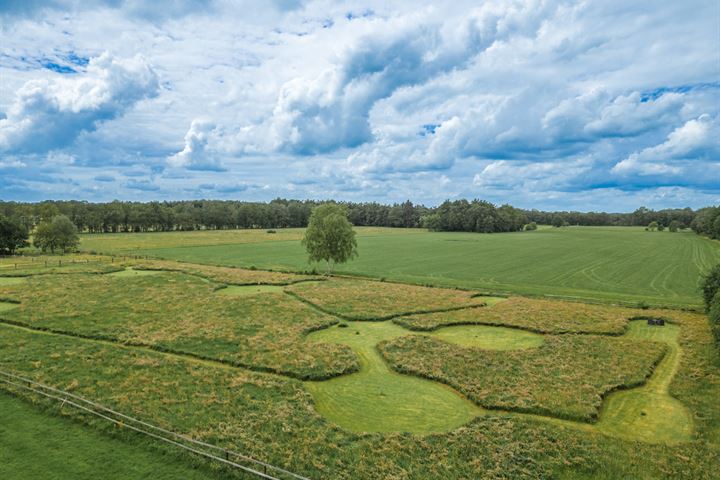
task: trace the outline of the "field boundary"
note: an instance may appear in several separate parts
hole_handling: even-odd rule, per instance
[[[66,405],[73,406],[79,410],[110,422],[118,427],[130,429],[138,433],[169,444],[195,454],[223,464],[260,478],[271,480],[282,480],[286,478],[297,480],[310,480],[310,479],[240,453],[225,449],[151,424],[108,408],[98,403],[66,391],[45,385],[15,374],[0,370],[0,381],[7,385],[37,394],[52,400],[56,400],[61,403],[61,408]],[[243,465],[237,462],[243,462],[252,466]]]

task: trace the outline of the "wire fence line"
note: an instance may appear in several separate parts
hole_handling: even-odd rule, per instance
[[[269,480],[311,480],[284,469],[253,458],[246,455],[191,438],[186,436],[151,424],[116,411],[80,396],[7,372],[0,370],[0,381],[19,389],[32,392],[47,398],[61,402],[61,407],[68,405],[87,413],[110,422],[122,428],[127,428],[143,435],[172,445],[195,454],[220,463],[257,477]]]

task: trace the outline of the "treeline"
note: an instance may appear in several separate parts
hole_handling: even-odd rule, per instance
[[[312,208],[326,202],[277,199],[270,202],[217,201],[213,200],[153,202],[130,202],[116,201],[105,203],[91,203],[83,201],[47,201],[36,203],[0,202],[0,215],[17,220],[30,230],[43,221],[47,221],[58,215],[68,216],[80,232],[103,233],[163,231],[186,231],[208,229],[260,228],[265,229],[307,226]],[[375,203],[356,203],[338,202],[346,206],[350,222],[360,226],[409,227],[421,227],[421,218],[430,211],[426,207],[407,201],[400,204],[386,205]]]
[[[506,204],[498,207],[489,202],[480,200],[460,200],[456,201],[446,201],[423,217],[422,223],[424,227],[437,231],[460,231],[486,233],[520,231],[528,222],[528,217],[523,211]]]
[[[720,207],[706,207],[697,211],[690,227],[697,233],[715,239],[720,239]]]
[[[38,203],[0,202],[0,215],[18,222],[31,232],[41,221],[47,221],[58,215],[66,215],[80,232],[101,233],[167,231],[183,231],[209,229],[259,228],[266,229],[307,226],[312,208],[326,202],[279,199],[267,202],[220,201],[210,200],[151,202],[124,202],[92,203],[81,201],[47,201]],[[446,201],[434,208],[414,204],[409,201],[394,204],[338,202],[346,207],[350,223],[359,226],[401,227],[407,228],[422,227],[438,231],[460,231],[490,233],[518,231],[539,224],[559,226],[570,225],[595,226],[647,226],[654,223],[659,228],[691,228],[698,233],[713,238],[720,238],[720,207],[709,207],[695,211],[689,208],[653,210],[642,207],[631,213],[623,213],[523,210],[508,205],[496,206],[489,202],[480,200],[466,200]]]
[[[587,226],[647,226],[654,221],[661,227],[670,227],[671,223],[676,222],[682,228],[690,228],[697,213],[690,208],[653,210],[641,207],[631,213],[582,212],[569,211],[549,212],[550,211],[528,210],[524,211],[530,221],[540,224],[551,225],[561,224]]]

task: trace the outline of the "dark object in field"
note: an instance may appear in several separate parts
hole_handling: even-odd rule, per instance
[[[276,232],[276,230],[270,229],[266,231],[266,233],[271,234],[275,234]]]
[[[346,323],[342,322],[338,324],[338,327],[341,328],[347,328],[349,325]]]
[[[647,321],[647,325],[664,326],[665,324],[665,320],[661,318],[648,318]]]

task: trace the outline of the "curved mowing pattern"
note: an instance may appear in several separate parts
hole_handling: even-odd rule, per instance
[[[432,336],[448,342],[485,349],[504,350],[539,347],[544,342],[541,335],[515,329],[477,325],[446,327],[430,333],[412,333],[389,321],[372,323],[359,321],[314,332],[308,335],[308,341],[338,343],[350,346],[360,360],[360,372],[320,382],[305,382],[305,386],[312,395],[319,413],[339,426],[355,432],[384,432],[407,431],[420,434],[447,431],[465,424],[474,417],[491,412],[476,405],[450,388],[432,381],[401,374],[389,369],[375,347],[379,342],[409,334]],[[692,418],[687,408],[668,394],[668,387],[679,365],[681,350],[677,342],[679,327],[671,324],[661,327],[648,326],[644,321],[632,321],[624,337],[657,341],[669,345],[669,351],[643,386],[612,393],[605,399],[597,423],[592,424],[530,414],[493,411],[499,415],[522,416],[539,419],[587,431],[594,431],[621,438],[652,443],[677,443],[691,440],[693,432]]]
[[[359,432],[389,432],[404,431],[418,433],[442,432],[458,427],[485,411],[450,388],[436,382],[397,373],[390,369],[375,347],[381,341],[412,333],[390,322],[349,322],[346,327],[333,327],[309,334],[308,340],[314,342],[340,343],[351,347],[360,360],[360,372],[321,382],[305,382],[306,387],[314,397],[317,410],[328,419],[349,430]],[[445,341],[483,348],[506,349],[535,347],[543,343],[542,335],[504,328],[481,326],[460,326],[442,329],[431,334]]]
[[[669,346],[669,352],[655,370],[654,374],[645,385],[631,390],[616,392],[606,398],[597,426],[600,431],[616,436],[656,443],[670,443],[692,440],[693,423],[691,414],[681,402],[669,395],[669,386],[674,375],[678,369],[682,352],[677,340],[680,327],[670,324],[660,328],[649,326],[643,322],[638,321],[630,323],[629,337],[647,339],[663,342]]]

